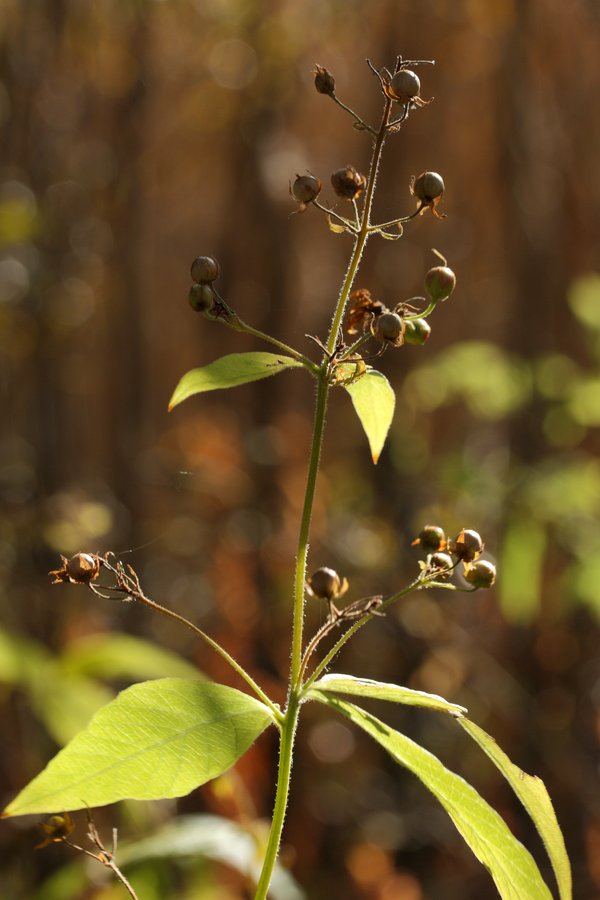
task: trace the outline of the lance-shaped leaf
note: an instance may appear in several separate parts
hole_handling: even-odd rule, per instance
[[[467,719],[461,719],[460,724],[479,745],[490,758],[507,780],[532,819],[542,839],[553,867],[558,885],[561,900],[572,900],[572,880],[570,866],[563,839],[550,798],[543,782],[537,777],[531,776],[515,766],[493,738],[477,725]]]
[[[427,708],[446,712],[455,717],[463,716],[467,711],[464,707],[449,702],[437,695],[411,689],[393,684],[347,675],[333,673],[326,675],[315,683],[307,694],[308,699],[320,699],[314,695],[320,693],[345,694]]]
[[[178,797],[229,769],[273,720],[270,711],[259,701],[239,691],[219,684],[175,678],[165,678],[136,685],[125,690],[96,714],[86,729],[75,737],[17,797],[5,810],[4,816],[54,812],[99,806],[125,799],[145,800]]]
[[[355,410],[362,425],[368,440],[373,461],[376,465],[384,445],[393,417],[395,405],[395,393],[384,375],[376,370],[370,369],[355,381],[344,385],[345,390],[349,393]]]
[[[226,355],[203,367],[190,370],[181,378],[169,402],[169,411],[191,396],[204,392],[233,387],[265,378],[276,374],[289,368],[302,367],[302,363],[289,356],[264,352],[249,352]]]
[[[456,827],[476,856],[489,871],[503,900],[551,900],[552,896],[529,852],[512,834],[505,822],[465,780],[445,767],[437,757],[375,717],[349,702],[322,694],[323,702],[341,713],[369,734],[401,765],[412,771],[437,798],[449,814]]]

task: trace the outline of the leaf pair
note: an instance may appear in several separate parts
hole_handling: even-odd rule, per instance
[[[56,812],[103,805],[127,798],[142,800],[181,796],[229,769],[273,720],[270,710],[259,701],[232,688],[204,681],[165,678],[132,686],[98,712],[85,730],[72,740],[6,809],[4,816]],[[488,734],[464,717],[464,708],[433,695],[390,684],[340,675],[327,675],[312,686],[307,697],[330,706],[370,735],[401,765],[413,772],[441,803],[478,859],[489,869],[501,896],[507,900],[548,900],[551,895],[529,853],[512,834],[503,820],[466,781],[445,767],[433,754],[354,704],[340,698],[339,694],[389,701],[432,709],[450,714],[479,745],[507,779],[532,818],[544,842],[556,874],[561,900],[571,900],[571,875],[563,841],[550,800],[542,782],[516,768]]]
[[[249,352],[226,355],[204,367],[191,370],[181,378],[170,400],[169,410],[195,394],[232,387],[266,378],[291,368],[303,368],[303,363],[289,356],[264,352]],[[395,394],[386,378],[378,371],[370,369],[355,381],[349,381],[343,386],[350,396],[355,410],[366,434],[374,463],[377,463],[393,418],[395,402]],[[347,364],[350,375],[353,367]]]

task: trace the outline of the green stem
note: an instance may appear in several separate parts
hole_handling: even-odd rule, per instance
[[[298,698],[292,695],[286,712],[286,716],[280,739],[280,750],[278,776],[276,796],[270,831],[262,869],[255,896],[255,900],[266,900],[272,875],[279,849],[288,800],[292,766],[292,756],[300,705]]]
[[[230,321],[225,317],[220,320],[226,325],[239,332],[248,334],[273,345],[287,354],[293,357],[315,375],[318,370],[318,366],[302,353],[270,335],[259,330],[248,324],[235,315],[235,318]]]
[[[269,887],[279,848],[287,804],[292,765],[292,754],[300,706],[305,589],[309,534],[323,438],[329,390],[327,363],[336,346],[346,305],[369,234],[370,216],[377,173],[392,104],[392,100],[386,100],[382,121],[375,139],[361,221],[348,268],[341,287],[327,342],[325,355],[317,374],[317,389],[311,447],[303,507],[300,525],[294,581],[293,626],[288,703],[281,727],[278,777],[274,809],[266,852],[256,894],[254,900],[265,900]]]
[[[134,595],[136,600],[160,613],[181,623],[191,630],[200,637],[226,661],[248,685],[259,699],[270,709],[274,716],[276,723],[280,726],[284,719],[280,708],[275,704],[246,671],[220,644],[186,618],[150,599],[141,592]]]
[[[384,110],[380,127],[375,140],[371,159],[367,186],[360,229],[357,236],[349,266],[340,291],[332,322],[328,341],[326,346],[329,354],[333,352],[336,346],[347,301],[352,288],[364,249],[370,233],[370,217],[379,164],[386,135],[386,131],[392,106],[392,100],[386,99]]]

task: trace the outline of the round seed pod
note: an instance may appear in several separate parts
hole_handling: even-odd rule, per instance
[[[454,290],[456,285],[456,277],[453,271],[447,266],[438,266],[430,268],[425,276],[425,287],[430,299],[434,302],[442,301],[448,298]]]
[[[317,198],[322,188],[322,183],[316,176],[308,174],[306,175],[297,175],[297,176],[291,187],[291,192],[294,199],[298,202],[304,204],[311,202]]]
[[[445,188],[443,179],[438,173],[427,171],[418,176],[413,183],[411,190],[415,197],[424,203],[430,203],[441,198]]]
[[[194,260],[191,266],[191,276],[193,281],[200,284],[211,283],[219,277],[220,273],[220,267],[218,261],[209,256],[197,256]]]
[[[478,558],[483,550],[484,546],[482,539],[478,532],[468,529],[463,529],[451,545],[451,550],[462,562],[470,562]]]
[[[486,560],[478,560],[467,566],[464,574],[465,580],[475,588],[489,588],[495,583],[496,577],[496,568],[492,563]]]
[[[366,177],[358,172],[353,166],[349,165],[334,172],[331,177],[331,182],[336,195],[343,199],[350,201],[356,199],[360,194],[366,185]]]
[[[434,569],[439,569],[445,574],[449,575],[453,565],[453,560],[449,554],[442,552],[437,552],[432,554],[429,560],[429,566]]]
[[[397,313],[385,312],[378,316],[375,321],[375,335],[379,340],[391,343],[398,344],[402,342],[404,331],[404,323],[401,317]]]
[[[406,343],[416,345],[423,345],[429,337],[431,332],[431,328],[425,319],[420,318],[411,320],[405,322],[405,328],[404,339]]]
[[[414,543],[420,544],[425,552],[430,553],[434,553],[446,547],[446,536],[444,531],[441,527],[433,525],[426,525],[420,532],[417,539]]]
[[[65,563],[65,570],[68,577],[72,582],[81,583],[89,583],[98,576],[100,568],[100,563],[98,557],[92,554],[86,553],[77,553]]]
[[[420,95],[420,80],[414,71],[407,69],[402,69],[393,76],[389,85],[389,93],[394,100],[406,104]]]
[[[188,299],[191,307],[197,312],[206,312],[213,307],[215,296],[214,291],[210,285],[205,283],[196,283],[191,286],[188,295]]]
[[[322,567],[315,570],[308,580],[308,584],[313,594],[317,597],[322,599],[331,600],[337,596],[341,589],[343,583],[342,580],[336,571],[327,567]]]

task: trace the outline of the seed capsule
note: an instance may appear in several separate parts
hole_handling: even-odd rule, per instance
[[[451,544],[451,552],[457,556],[459,560],[467,563],[477,559],[481,554],[484,548],[482,539],[478,532],[473,530],[463,529],[457,537]]]
[[[198,312],[206,312],[211,309],[214,303],[215,295],[213,289],[209,284],[201,283],[196,283],[191,286],[188,294],[188,298],[191,308]]]
[[[217,260],[209,256],[197,256],[194,260],[191,266],[191,276],[193,281],[200,284],[211,283],[219,277],[220,273],[220,267]]]
[[[419,318],[420,319],[410,320],[405,322],[405,328],[404,339],[406,343],[416,345],[423,345],[429,337],[431,332],[431,328],[425,319]]]
[[[352,166],[348,165],[334,172],[330,179],[335,192],[338,196],[349,201],[356,199],[366,186],[367,181],[365,176],[361,174]]]
[[[429,560],[429,568],[436,570],[440,570],[440,577],[444,578],[449,577],[453,566],[453,560],[447,553],[441,552],[437,552],[432,554]]]
[[[341,593],[344,583],[336,571],[330,568],[325,567],[321,567],[314,572],[308,580],[308,585],[315,596],[322,599],[331,600],[335,598]]]
[[[453,271],[447,266],[437,266],[428,270],[425,277],[425,286],[430,299],[434,302],[442,301],[448,298],[454,290],[456,285],[456,277]]]
[[[441,527],[433,525],[426,525],[420,532],[417,538],[412,544],[420,544],[426,553],[434,553],[437,551],[445,549],[446,545],[446,536],[444,531]]]
[[[314,82],[317,93],[333,96],[335,92],[335,80],[333,75],[324,67],[317,64],[316,63],[314,71],[315,78]]]
[[[437,172],[427,172],[423,173],[415,179],[412,185],[411,190],[415,197],[424,203],[429,204],[440,199],[445,189],[444,182],[441,176]]]
[[[416,73],[408,69],[401,69],[392,78],[388,88],[390,97],[397,101],[405,104],[413,100],[420,95],[420,81]]]
[[[316,176],[308,174],[306,175],[297,175],[297,176],[291,187],[291,192],[294,199],[301,204],[306,204],[311,202],[317,198],[322,188],[322,183]]]
[[[466,566],[464,576],[467,582],[475,588],[489,588],[495,583],[496,577],[496,569],[494,565],[486,560],[479,560]]]
[[[397,313],[387,312],[377,317],[375,321],[375,336],[380,340],[399,346],[403,343],[404,323],[401,317]]]

